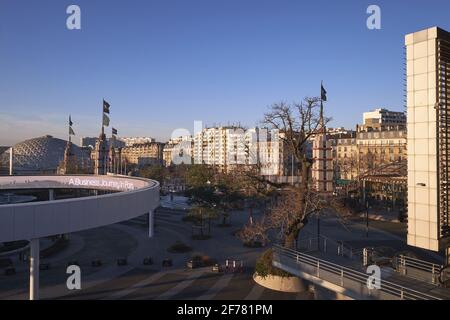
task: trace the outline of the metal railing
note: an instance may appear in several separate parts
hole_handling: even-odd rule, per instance
[[[361,259],[362,257],[363,248],[354,248],[342,241],[337,241],[321,235],[319,237],[311,235],[309,238],[304,238],[297,241],[297,249],[304,252],[309,252],[320,251],[320,252],[333,254],[344,257],[347,257],[351,259]]]
[[[367,282],[369,275],[362,272],[320,259],[316,257],[290,249],[275,245],[274,248],[274,262],[277,261],[281,266],[283,263],[281,258],[287,258],[291,263],[294,262],[297,267],[302,271],[305,272],[299,265],[301,263],[312,267],[313,272],[313,276],[350,290],[350,289],[346,287],[346,283],[353,282],[353,286],[360,288],[366,288],[365,291],[368,296],[371,296],[371,292],[375,290],[367,288]],[[396,297],[400,299],[409,300],[441,300],[440,298],[421,292],[403,286],[389,281],[382,280],[380,289],[376,290],[388,295]],[[324,276],[325,272],[328,276]]]
[[[394,263],[395,269],[402,274],[410,277],[415,278],[429,282],[438,286],[440,273],[443,267],[442,265],[437,264],[407,256],[403,255],[395,256]],[[419,271],[414,273],[414,270]]]

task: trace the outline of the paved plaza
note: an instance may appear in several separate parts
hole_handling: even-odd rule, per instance
[[[191,223],[181,221],[184,214],[181,210],[189,207],[184,197],[176,197],[172,200],[165,196],[160,203],[166,208],[157,210],[155,217],[155,234],[152,239],[147,236],[147,225],[144,217],[109,226],[70,234],[70,245],[60,252],[40,262],[51,264],[50,270],[42,270],[40,274],[41,299],[216,299],[314,299],[314,294],[310,292],[296,294],[278,292],[263,288],[254,282],[252,277],[256,260],[265,248],[246,248],[234,234],[249,220],[248,211],[232,212],[230,227],[220,227],[217,220],[212,223],[211,239],[205,240],[193,240]],[[330,240],[328,252],[323,258],[328,259],[334,256],[332,242],[343,241],[347,247],[360,248],[367,246],[383,247],[388,246],[398,251],[409,250],[428,261],[439,262],[440,256],[421,249],[407,247],[404,240],[405,224],[379,221],[369,221],[369,237],[366,237],[365,221],[359,218],[343,220],[333,215],[324,215],[320,221],[320,234]],[[8,276],[0,273],[0,299],[28,299],[28,263],[15,261],[16,274]],[[199,254],[208,256],[223,264],[226,259],[237,259],[245,261],[245,269],[243,273],[217,273],[206,267],[191,270],[186,268],[186,263],[191,256]],[[82,274],[82,290],[69,291],[66,286],[66,266],[69,261],[76,261],[80,265]],[[317,220],[313,216],[301,234],[299,244],[317,236]],[[169,253],[166,249],[178,240],[190,246],[193,251],[186,253]],[[161,267],[162,259],[171,258],[173,262],[173,267]],[[154,264],[146,267],[142,261],[146,257],[152,257]],[[99,259],[103,262],[101,267],[91,267],[91,261]],[[127,266],[117,266],[118,258],[127,258]],[[255,211],[254,216],[258,217],[259,213]]]

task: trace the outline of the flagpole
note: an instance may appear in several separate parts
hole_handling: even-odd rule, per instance
[[[320,123],[321,129],[323,132],[325,131],[324,127],[323,110],[323,99],[322,94],[323,82],[321,79],[321,84],[320,101]]]
[[[104,101],[105,101],[103,97],[102,102],[102,109],[101,107],[102,113],[101,121],[102,125],[102,130],[101,132],[103,138],[104,132],[104,119],[103,121],[104,117]]]
[[[113,158],[112,152],[114,140],[113,133],[111,136],[109,148],[108,153],[109,153],[108,162],[109,166],[109,170],[110,174],[112,172]],[[112,130],[112,127],[111,128]]]

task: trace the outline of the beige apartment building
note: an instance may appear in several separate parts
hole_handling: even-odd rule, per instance
[[[156,164],[163,164],[163,152],[164,144],[157,142],[150,142],[152,143],[133,144],[135,145],[128,146],[121,149],[121,155],[122,159],[128,163],[140,166]]]
[[[336,173],[339,179],[348,180],[356,180],[358,173],[358,150],[356,141],[356,137],[346,137],[344,138],[338,138],[335,143],[334,150],[334,155],[335,167],[337,171]]]
[[[174,138],[170,139],[164,146],[163,151],[163,161],[165,166],[175,165],[182,164],[193,164],[194,141],[191,136],[180,136],[182,137]]]
[[[364,131],[375,131],[394,130],[398,130],[406,127],[406,116],[405,112],[391,111],[384,108],[377,108],[375,110],[363,113],[363,124],[361,130]]]
[[[196,134],[194,138],[194,147],[193,156],[195,164],[205,164],[214,166],[222,170],[229,171],[237,167],[243,167],[247,166],[258,167],[261,175],[278,177],[286,175],[286,161],[292,161],[286,154],[285,149],[280,138],[281,133],[258,127],[247,129],[235,126],[226,126],[222,127],[216,127],[206,128]]]
[[[384,165],[399,162],[406,161],[407,153],[407,135],[405,130],[385,130],[383,131],[357,132],[356,143],[356,151],[358,155],[357,164],[358,175],[369,174],[371,170],[375,170]]]
[[[334,157],[336,168],[337,178],[347,180],[352,180],[362,176],[370,175],[379,168],[389,164],[406,162],[407,150],[406,118],[404,112],[400,112],[390,111],[386,109],[375,109],[374,111],[363,113],[363,124],[357,126],[356,132],[346,136],[335,139],[334,148]]]

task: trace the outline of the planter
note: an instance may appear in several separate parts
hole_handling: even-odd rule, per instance
[[[258,276],[256,273],[253,276],[254,281],[260,285],[266,288],[277,291],[295,293],[304,292],[308,290],[308,287],[305,281],[297,277],[291,276],[293,277],[284,277],[273,275],[269,275],[265,277]]]

